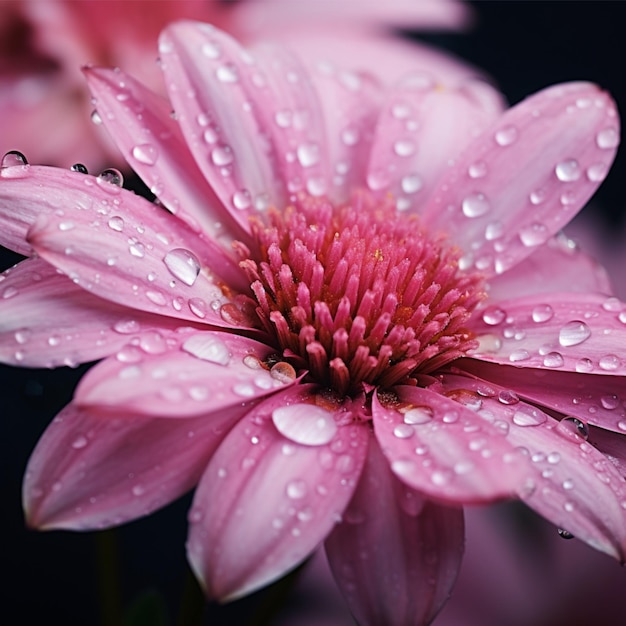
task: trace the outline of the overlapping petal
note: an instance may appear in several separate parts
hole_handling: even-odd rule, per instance
[[[188,553],[193,569],[204,584],[209,596],[224,600],[248,593],[278,578],[301,562],[325,537],[340,517],[353,493],[367,454],[369,431],[363,424],[346,422],[328,431],[329,436],[311,445],[285,437],[277,429],[275,412],[286,406],[308,404],[315,420],[320,419],[320,410],[325,412],[324,420],[332,422],[341,415],[315,405],[315,398],[309,386],[286,391],[275,395],[255,407],[229,434],[211,460],[198,486],[190,514]]]
[[[564,529],[595,548],[623,561],[626,554],[626,483],[615,465],[589,442],[578,428],[559,422],[534,406],[518,400],[510,394],[510,390],[477,380],[451,375],[444,377],[442,389],[446,392],[462,389],[474,396],[478,414],[487,421],[504,423],[507,440],[525,454],[533,474],[531,479],[520,491],[519,496],[527,504],[558,527]]]
[[[377,445],[370,445],[367,461],[357,488],[340,524],[335,527],[324,544],[334,577],[359,624],[364,625],[390,624],[417,625],[430,623],[446,601],[454,584],[463,553],[464,530],[462,509],[437,505],[404,484],[390,471],[388,462]]]
[[[169,102],[120,70],[101,68],[85,68],[84,72],[95,101],[100,117],[128,162],[151,190],[167,208],[196,230],[200,231],[214,239],[232,239],[234,233],[241,239],[244,233],[230,217],[205,180],[188,149],[178,125],[171,117]]]
[[[179,324],[176,320],[126,308],[101,299],[84,290],[42,259],[32,257],[6,271],[0,278],[0,288],[3,295],[0,325],[0,358],[3,362],[32,367],[53,367],[88,362],[111,355],[127,344],[145,345],[160,333],[172,332]]]
[[[425,204],[437,182],[466,145],[499,117],[503,109],[501,97],[494,89],[483,83],[469,82],[458,88],[442,87],[430,74],[408,77],[396,90],[392,91],[385,102],[378,120],[371,153],[367,177],[368,187],[381,195],[392,193],[399,210],[419,211]],[[471,170],[470,175],[484,175],[479,165]]]
[[[204,330],[180,329],[176,337],[158,338],[153,334],[146,343],[129,344],[114,356],[93,367],[82,379],[76,391],[75,402],[81,406],[114,407],[142,415],[177,417],[188,417],[221,410],[256,400],[296,381],[296,374],[289,365],[285,371],[280,363],[271,370],[265,363],[275,350],[265,344],[234,334]]]
[[[23,485],[23,498],[28,524],[40,528],[94,529],[117,525],[148,514],[177,498],[195,485],[213,452],[230,427],[246,410],[241,406],[187,420],[140,417],[128,412],[117,413],[86,410],[69,404],[52,422],[40,440],[29,461]]]
[[[232,327],[246,326],[245,320],[221,314],[229,310],[229,302],[218,285],[214,272],[233,287],[243,286],[243,275],[234,261],[228,257],[218,244],[202,237],[163,209],[109,182],[83,174],[51,168],[32,167],[27,177],[6,181],[15,202],[34,203],[43,209],[27,234],[30,242],[42,257],[63,271],[82,288],[104,298],[132,308],[192,321]]]
[[[505,364],[513,363],[521,366],[564,371],[624,376],[626,372],[626,361],[619,347],[626,342],[626,306],[613,297],[586,293],[552,293],[548,298],[546,294],[530,295],[520,298],[498,302],[486,308],[472,319],[468,325],[480,341],[479,348],[471,353],[475,358]]]
[[[453,241],[467,252],[462,265],[476,268],[488,276],[501,274],[529,255],[535,247],[545,242],[569,221],[590,197],[606,174],[613,160],[619,140],[619,120],[611,97],[594,85],[586,83],[569,83],[545,89],[505,112],[494,126],[472,142],[450,170],[441,180],[424,213],[425,222],[431,229],[448,233]],[[473,167],[483,171],[482,176],[472,177]]]
[[[399,386],[394,389],[397,398],[387,404],[378,396],[373,399],[372,412],[376,437],[395,474],[408,485],[434,499],[448,503],[471,503],[486,502],[514,495],[529,477],[526,464],[498,427],[483,420],[451,393],[452,399],[429,390],[417,387]]]

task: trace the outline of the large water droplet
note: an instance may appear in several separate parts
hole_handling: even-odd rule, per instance
[[[465,216],[471,218],[479,217],[487,213],[491,209],[490,204],[486,197],[483,193],[477,193],[467,196],[462,203],[462,211]]]
[[[97,179],[98,183],[103,184],[108,184],[115,187],[122,187],[124,182],[123,176],[120,171],[114,168],[109,168],[104,170],[98,175]]]
[[[237,82],[239,78],[238,71],[236,66],[232,64],[225,64],[216,69],[216,74],[217,78],[222,82],[229,83],[233,83]]]
[[[74,172],[77,172],[83,174],[88,174],[88,170],[87,168],[84,164],[80,163],[76,163],[71,166],[70,170]]]
[[[553,318],[554,312],[551,306],[547,304],[539,305],[534,308],[532,312],[532,318],[534,322],[539,323],[543,323],[548,321]]]
[[[559,341],[560,345],[566,347],[578,345],[580,344],[590,337],[591,331],[585,323],[581,321],[576,320],[569,322],[562,327],[559,332]]]
[[[298,146],[297,151],[297,158],[302,167],[310,167],[318,163],[320,157],[318,144],[312,143],[306,143]]]
[[[506,317],[506,312],[502,309],[498,307],[488,307],[483,313],[482,318],[485,323],[493,326],[498,325],[504,321]]]
[[[108,226],[113,230],[119,232],[123,231],[124,225],[124,219],[120,216],[112,216],[108,221]]]
[[[576,440],[581,439],[586,441],[589,437],[589,428],[585,422],[573,416],[567,416],[558,423],[556,430],[562,435],[569,439],[574,439]]]
[[[545,367],[554,368],[562,367],[564,365],[564,361],[563,357],[560,353],[555,351],[551,351],[544,356],[543,363]]]
[[[558,179],[563,182],[572,182],[578,180],[581,176],[581,170],[578,162],[574,159],[568,159],[557,164],[555,168],[555,172]]]
[[[243,189],[235,192],[232,199],[233,205],[236,209],[241,210],[245,210],[250,208],[252,200],[251,201],[251,196],[248,190]]]
[[[135,146],[132,150],[132,156],[138,161],[147,165],[154,165],[159,157],[157,148],[153,145],[148,143],[144,143]]]
[[[407,194],[411,194],[415,193],[421,189],[423,185],[422,179],[416,174],[412,174],[403,177],[401,181],[401,187],[403,192]]]
[[[198,333],[185,340],[181,347],[186,352],[200,359],[222,365],[228,365],[231,357],[228,349],[226,345],[223,341],[216,337],[207,333]]]
[[[211,159],[214,165],[221,167],[228,165],[232,163],[234,159],[233,153],[231,147],[225,144],[217,146],[211,151]]]
[[[609,394],[611,395],[606,395],[601,397],[601,404],[604,409],[608,410],[612,410],[616,409],[619,405],[620,401],[618,396],[614,394]]]
[[[416,433],[412,425],[405,423],[400,423],[395,426],[393,430],[394,436],[400,439],[406,439],[411,437]]]
[[[5,153],[0,163],[0,168],[20,166],[28,165],[28,162],[24,154],[16,150],[12,150]]]
[[[317,446],[329,443],[337,433],[337,425],[331,413],[315,405],[306,403],[297,403],[291,405],[280,407],[272,411],[272,421],[279,432],[284,436],[293,441],[304,445]]]
[[[613,371],[619,368],[620,364],[620,360],[619,357],[613,354],[607,354],[600,358],[599,363],[600,368],[606,371]]]
[[[168,252],[163,259],[165,265],[172,275],[188,286],[192,286],[195,282],[201,270],[201,266],[197,257],[191,252],[183,248],[176,248]]]
[[[415,406],[404,412],[403,419],[404,423],[410,425],[416,425],[425,424],[431,422],[434,416],[434,410],[429,406],[423,405],[425,406]]]
[[[550,235],[548,228],[543,224],[536,222],[520,229],[519,233],[519,237],[523,245],[530,247],[538,246],[546,241]]]

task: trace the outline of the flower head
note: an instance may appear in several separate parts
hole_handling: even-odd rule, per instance
[[[610,295],[605,275],[557,232],[586,202],[608,170],[618,142],[618,117],[610,97],[591,83],[552,86],[503,113],[498,94],[479,82],[445,89],[420,73],[387,90],[365,76],[323,63],[310,75],[294,55],[271,45],[248,52],[215,27],[182,21],[167,28],[160,39],[160,57],[171,105],[119,70],[85,69],[98,109],[121,150],[161,203],[153,204],[100,177],[20,163],[0,170],[0,202],[4,244],[30,257],[2,277],[2,359],[31,367],[104,359],[81,380],[72,403],[53,421],[32,455],[23,488],[29,522],[37,527],[90,528],[118,524],[153,511],[197,484],[191,512],[188,551],[191,564],[212,598],[229,599],[251,592],[295,567],[323,540],[337,581],[359,623],[422,624],[432,620],[451,591],[463,552],[463,505],[517,497],[578,538],[623,561],[626,545],[622,379],[626,365],[619,347],[626,338],[624,305]]]

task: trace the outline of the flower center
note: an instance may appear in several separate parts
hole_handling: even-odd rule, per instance
[[[458,265],[459,250],[444,245],[444,236],[432,237],[421,228],[417,217],[398,215],[391,199],[379,201],[366,192],[359,192],[345,205],[335,207],[327,199],[301,195],[284,212],[270,211],[268,223],[254,222],[252,229],[259,246],[258,258],[246,258],[241,264],[247,273],[257,304],[257,314],[264,328],[274,337],[283,357],[299,368],[308,370],[312,379],[342,394],[361,392],[363,383],[385,387],[400,383],[416,384],[415,375],[431,372],[475,347],[476,343],[464,325],[472,311],[484,296],[482,276],[460,272]]]

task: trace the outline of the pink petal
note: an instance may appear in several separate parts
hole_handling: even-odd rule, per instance
[[[539,247],[529,256],[502,275],[493,277],[489,282],[489,297],[495,301],[542,293],[549,294],[562,291],[612,293],[611,283],[605,269],[597,262],[586,254],[564,235],[558,235]]]
[[[241,405],[222,412],[183,421],[140,417],[127,413],[106,413],[84,410],[70,404],[55,418],[39,441],[29,461],[23,485],[23,497],[28,523],[37,528],[64,528],[80,530],[114,526],[148,514],[177,498],[196,484],[213,452],[229,428],[245,410]]]
[[[211,271],[215,271],[234,288],[244,288],[246,284],[239,269],[218,245],[193,233],[188,227],[161,208],[117,186],[83,174],[51,168],[32,167],[29,177],[10,181],[14,202],[37,201],[42,207],[55,210],[41,214],[29,232],[29,241],[43,258],[60,269],[85,290],[128,307],[192,321],[240,328],[243,324],[220,314],[232,307],[222,293]]]
[[[526,465],[498,428],[479,417],[469,408],[430,390],[417,387],[399,386],[393,389],[398,399],[397,403],[382,404],[378,394],[371,403],[376,437],[395,474],[405,483],[432,498],[447,503],[470,503],[487,502],[513,495],[523,483],[528,473]]]
[[[619,139],[619,122],[614,104],[609,95],[589,83],[569,83],[545,89],[507,111],[495,126],[474,141],[439,184],[424,214],[425,223],[433,230],[446,232],[467,254],[463,264],[475,267],[488,276],[505,272],[530,254],[535,247],[545,242],[572,218],[591,196],[602,180],[613,160]],[[470,169],[479,162],[485,165],[485,176],[471,179]]]
[[[593,547],[623,561],[626,554],[626,483],[613,463],[574,430],[569,429],[534,406],[516,400],[509,389],[459,376],[448,375],[443,380],[443,392],[457,394],[463,389],[466,397],[474,396],[474,405],[483,419],[502,424],[507,440],[527,457],[532,475],[519,493],[521,499],[540,514]]]
[[[0,276],[0,292],[4,296],[0,301],[0,360],[6,363],[32,367],[52,367],[75,364],[96,360],[112,354],[131,341],[139,344],[154,343],[161,332],[172,331],[179,323],[172,319],[132,310],[101,299],[85,291],[42,259],[32,258],[21,262]]]
[[[504,364],[515,364],[521,367],[527,367],[618,376],[626,375],[626,361],[619,347],[626,344],[626,305],[615,298],[595,294],[573,293],[553,293],[534,295],[490,304],[470,320],[468,327],[478,338],[480,345],[472,354],[474,358]]]
[[[305,187],[316,196],[327,188],[326,159],[322,121],[314,90],[310,80],[297,61],[285,52],[266,47],[258,51],[258,59],[246,52],[229,36],[208,26],[192,22],[180,22],[163,31],[160,47],[164,72],[183,132],[200,168],[226,207],[245,229],[249,228],[249,217],[270,205],[281,206],[286,198],[286,185],[291,193]]]
[[[130,165],[166,207],[188,224],[215,239],[222,234],[224,220],[230,221],[230,214],[226,212],[199,170],[189,152],[178,126],[171,117],[169,103],[134,79],[119,70],[99,68],[85,68],[84,72],[101,118]],[[244,234],[234,222],[227,227],[233,229],[232,233],[225,233],[226,237],[241,239]]]
[[[318,412],[311,386],[295,388],[273,396],[256,407],[229,434],[212,459],[197,489],[190,515],[191,525],[188,546],[189,559],[196,574],[205,585],[209,596],[223,600],[239,597],[273,581],[301,562],[325,537],[340,517],[353,492],[366,456],[369,436],[368,429],[357,421],[339,424],[333,438],[327,443],[319,445],[303,445],[280,435],[272,422],[272,413],[291,404],[310,404],[313,411]],[[327,411],[327,420],[333,420],[333,411]],[[342,411],[335,411],[335,420],[342,416]]]
[[[566,416],[572,416],[585,423],[626,435],[626,409],[624,405],[626,384],[626,379],[621,376],[600,376],[590,374],[529,368],[522,368],[488,363],[471,359],[456,362],[463,370],[508,389],[513,389],[518,397],[538,405],[552,409]]]
[[[326,550],[333,574],[352,612],[359,624],[387,624],[420,625],[430,623],[448,598],[454,584],[463,554],[464,530],[462,509],[440,506],[429,501],[397,479],[389,469],[388,463],[377,445],[371,445],[367,462],[355,493],[345,513],[341,524],[337,525],[326,541]]]
[[[622,477],[626,476],[626,436],[623,434],[619,434],[601,428],[597,428],[592,426],[589,430],[589,441],[613,463]]]
[[[178,417],[188,417],[221,410],[263,397],[295,382],[295,373],[289,365],[286,372],[279,364],[270,371],[264,363],[276,350],[256,341],[230,333],[181,329],[176,338],[171,337],[154,345],[129,344],[112,357],[95,366],[82,379],[75,393],[75,402],[81,406],[114,407],[143,415]]]
[[[342,202],[349,199],[351,191],[362,186],[365,180],[368,161],[372,143],[372,129],[375,125],[379,111],[382,92],[379,84],[370,75],[345,70],[329,62],[320,62],[311,67],[311,74],[325,119],[326,136],[332,183],[329,195],[336,201]]]
[[[483,83],[465,83],[462,88],[443,88],[430,74],[406,79],[401,87],[391,93],[384,105],[376,128],[369,166],[367,180],[370,189],[383,195],[393,193],[398,210],[418,210],[424,206],[437,182],[449,166],[449,162],[457,156],[471,140],[498,118],[503,108],[501,97],[494,89]],[[483,175],[480,162],[470,170],[470,175]]]

